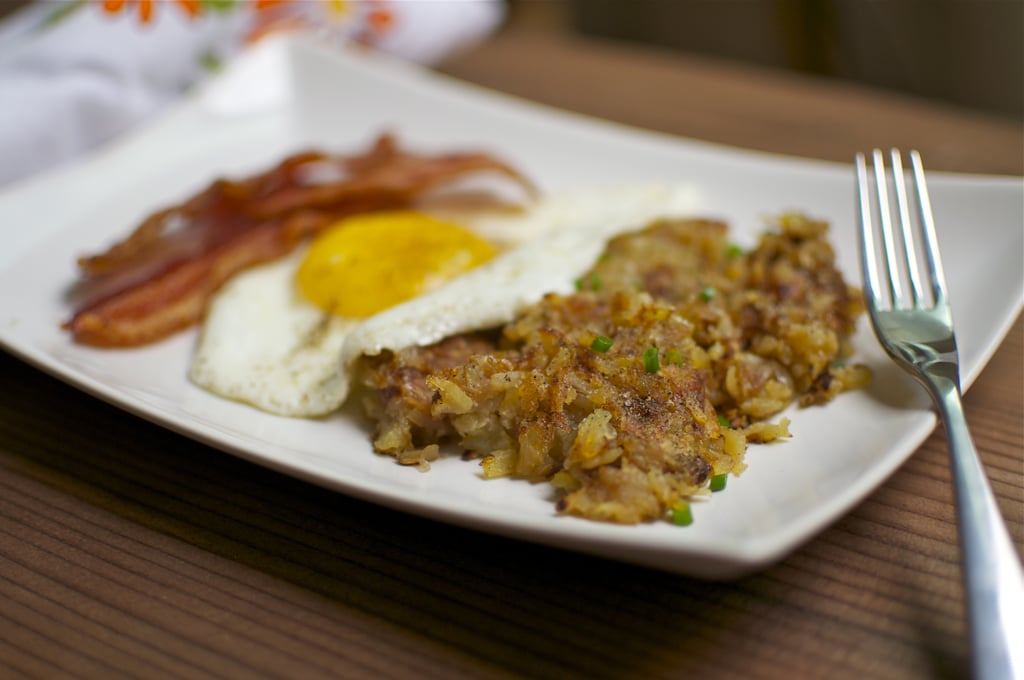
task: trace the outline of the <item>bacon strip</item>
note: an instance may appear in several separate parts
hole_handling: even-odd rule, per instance
[[[348,214],[406,206],[423,193],[457,177],[477,171],[498,171],[533,193],[533,188],[526,178],[510,166],[486,154],[465,153],[423,156],[400,151],[392,135],[382,135],[365,154],[351,157],[330,156],[315,151],[293,155],[265,173],[237,181],[221,179],[182,204],[158,211],[143,221],[133,233],[101,254],[80,258],[78,265],[83,277],[70,294],[76,311],[64,325],[77,343],[106,347],[130,347],[157,341],[198,322],[214,292],[239,270],[286,255],[303,239]]]
[[[286,244],[281,238],[276,224],[268,224],[254,229],[226,245],[183,263],[158,277],[151,279],[142,285],[129,288],[76,314],[70,325],[76,342],[102,347],[130,347],[148,343],[189,327],[200,319],[210,296],[237,271],[245,267],[272,260],[289,252]]]

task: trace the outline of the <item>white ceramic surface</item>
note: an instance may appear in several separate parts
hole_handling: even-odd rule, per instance
[[[788,411],[794,437],[785,443],[750,447],[747,471],[724,491],[694,505],[694,525],[612,526],[556,515],[548,487],[509,480],[482,481],[475,465],[451,457],[424,474],[372,453],[368,431],[352,408],[321,420],[288,420],[214,397],[188,383],[185,375],[196,333],[187,332],[159,345],[128,351],[104,351],[75,346],[59,328],[69,311],[63,296],[75,277],[74,259],[122,236],[150,211],[198,191],[216,176],[240,176],[270,167],[286,153],[312,146],[343,152],[364,148],[380,131],[393,130],[404,145],[421,150],[484,149],[508,159],[550,191],[649,179],[689,184],[700,214],[728,219],[739,241],[752,243],[766,216],[794,208],[831,222],[839,264],[851,280],[858,281],[852,167],[845,165],[767,155],[637,130],[539,106],[479,89],[411,66],[362,54],[345,55],[298,43],[282,42],[266,45],[161,119],[89,158],[0,192],[0,346],[67,382],[145,418],[253,462],[374,502],[468,527],[706,578],[729,578],[770,565],[845,513],[894,471],[930,432],[935,421],[920,390],[885,358],[864,321],[855,341],[858,357],[877,374],[871,389],[844,395],[827,407]],[[965,385],[974,380],[1022,308],[1024,297],[1023,185],[1019,179],[933,174],[929,180],[958,329]]]

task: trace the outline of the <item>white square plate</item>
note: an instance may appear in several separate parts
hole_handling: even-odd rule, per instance
[[[858,357],[876,373],[871,389],[843,395],[827,407],[790,410],[792,440],[748,450],[749,470],[707,501],[694,504],[694,525],[613,526],[557,515],[548,486],[503,479],[484,482],[476,466],[451,457],[424,474],[372,453],[368,430],[351,408],[318,421],[279,418],[209,395],[188,382],[186,372],[196,333],[187,332],[155,346],[126,351],[103,351],[74,345],[59,327],[70,311],[63,297],[76,276],[74,259],[125,235],[147,213],[199,191],[217,176],[244,176],[272,166],[287,153],[313,146],[343,153],[364,148],[381,131],[395,131],[402,146],[421,151],[487,150],[513,163],[549,192],[655,178],[689,186],[700,215],[727,219],[739,241],[752,242],[767,216],[794,209],[830,221],[839,264],[849,280],[858,281],[852,167],[749,152],[628,128],[546,108],[472,87],[415,67],[364,54],[345,54],[285,40],[266,45],[244,57],[222,77],[160,119],[84,161],[0,192],[0,223],[6,227],[0,257],[0,345],[43,370],[142,417],[256,463],[380,504],[460,525],[702,577],[731,578],[774,562],[843,514],[891,474],[930,432],[935,422],[924,396],[884,355],[864,321],[855,339]],[[930,188],[957,322],[965,386],[974,380],[1020,311],[1024,294],[1021,180],[932,174]]]

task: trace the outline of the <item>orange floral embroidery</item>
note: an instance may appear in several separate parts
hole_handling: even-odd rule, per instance
[[[174,4],[190,18],[196,17],[202,13],[202,0],[99,0],[102,10],[108,14],[117,14],[132,7],[136,7],[139,20],[145,24],[150,23],[154,17],[155,9],[158,4]],[[261,0],[261,2],[271,1],[273,0]],[[282,2],[287,0],[276,0]]]
[[[373,10],[368,14],[367,19],[369,26],[376,32],[385,32],[394,22],[394,16],[390,10],[383,8],[378,8]]]
[[[369,46],[373,46],[379,43],[383,36],[392,29],[397,22],[396,16],[389,6],[387,0],[370,0],[372,7],[365,16],[365,24],[354,36],[355,42]]]
[[[177,4],[186,12],[190,18],[198,16],[201,11],[201,0],[177,0]]]
[[[148,24],[153,20],[157,9],[161,5],[171,5],[182,11],[190,18],[198,17],[208,11],[224,11],[230,9],[253,9],[266,16],[257,20],[246,42],[251,42],[268,33],[301,30],[308,27],[310,17],[289,12],[285,7],[295,0],[90,0],[110,15],[135,11],[141,23]],[[372,45],[395,26],[397,19],[387,0],[365,0],[368,6],[361,23],[357,18],[353,38],[356,42]],[[343,23],[353,24],[350,5],[355,4],[354,0],[319,0],[327,9],[332,22],[341,16]]]

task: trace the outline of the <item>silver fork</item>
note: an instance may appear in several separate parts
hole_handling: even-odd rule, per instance
[[[999,511],[967,427],[960,398],[959,368],[954,329],[920,154],[910,151],[916,210],[912,221],[910,199],[900,153],[895,149],[891,151],[892,183],[896,195],[895,207],[889,201],[889,178],[881,150],[872,153],[871,175],[864,154],[856,154],[857,192],[861,224],[861,259],[867,308],[876,336],[893,359],[925,386],[933,401],[947,433],[951,459],[974,673],[977,678],[1024,678],[1024,575],[1021,563]]]

